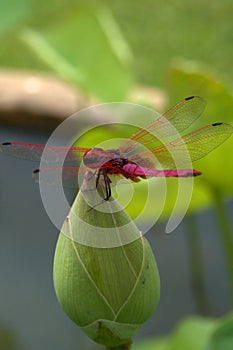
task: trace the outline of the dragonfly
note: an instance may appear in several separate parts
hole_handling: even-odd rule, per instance
[[[191,96],[182,100],[165,112],[157,117],[147,126],[138,130],[127,138],[118,148],[114,149],[105,150],[101,148],[95,148],[51,146],[47,146],[40,144],[33,144],[21,142],[5,142],[0,145],[0,151],[12,156],[33,161],[40,161],[43,152],[46,150],[46,159],[48,163],[54,163],[58,162],[65,157],[65,162],[78,161],[82,161],[87,168],[93,171],[96,177],[96,189],[101,179],[104,185],[104,200],[108,201],[112,194],[111,190],[112,178],[118,176],[128,179],[134,182],[153,177],[190,177],[202,175],[200,171],[190,168],[185,167],[188,160],[195,161],[203,157],[220,145],[233,134],[233,126],[229,124],[218,122],[210,124],[198,129],[180,136],[185,130],[191,126],[202,113],[205,107],[206,103],[205,99],[199,96]],[[49,178],[54,180],[52,182],[56,183],[56,176],[60,176],[62,170],[63,182],[64,186],[73,187],[74,180],[82,169],[81,165],[69,165],[57,166],[53,165],[48,167],[37,169],[33,172],[34,177],[38,180],[42,174],[49,174]],[[174,158],[178,158],[182,169],[177,169]],[[184,156],[184,145],[185,145],[188,155]]]

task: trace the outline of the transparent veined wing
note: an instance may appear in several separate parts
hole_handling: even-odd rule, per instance
[[[33,173],[33,177],[34,181],[43,185],[59,186],[63,186],[67,188],[71,188],[78,189],[82,181],[83,177],[86,172],[92,170],[93,174],[97,174],[98,169],[101,165],[97,163],[91,168],[84,166],[55,166],[43,168],[36,169]],[[121,174],[117,174],[118,178],[125,178]],[[112,179],[114,184],[115,175],[110,176]],[[81,178],[79,179],[80,174]],[[99,179],[102,180],[102,177]]]
[[[6,154],[19,158],[34,161],[40,161],[43,151],[46,150],[46,159],[43,160],[46,162],[58,162],[64,159],[67,161],[81,160],[87,151],[88,152],[91,148],[69,147],[71,148],[59,146],[47,146],[40,144],[32,144],[20,142],[5,142],[0,145],[0,151]]]
[[[205,99],[201,97],[197,96],[192,96],[184,99],[179,102],[164,113],[156,118],[153,122],[138,131],[130,136],[119,148],[121,153],[127,156],[131,159],[131,157],[141,151],[141,145],[145,146],[146,148],[150,149],[168,142],[173,138],[177,138],[180,132],[182,132],[186,129],[201,115],[204,110],[206,103]]]
[[[82,167],[76,166],[52,166],[54,167],[50,167],[37,169],[33,172],[33,179],[38,183],[45,185],[60,186],[60,185],[64,186],[68,188],[78,188],[79,186],[78,177],[79,171],[83,172]]]
[[[163,145],[150,149],[151,154],[153,154],[164,170],[165,169],[172,169],[176,168],[175,163],[175,159],[179,160],[179,165],[186,166],[184,165],[195,161],[203,157],[220,145],[226,140],[233,134],[233,126],[225,123],[215,123],[206,126],[200,129],[194,131],[182,137],[176,139],[165,145]],[[142,164],[148,155],[148,151],[142,151],[141,153],[137,154],[132,158],[135,163]],[[184,151],[186,147],[188,153]]]

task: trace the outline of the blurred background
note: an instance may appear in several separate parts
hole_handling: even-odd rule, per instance
[[[183,98],[192,95],[202,95],[208,102],[204,114],[196,124],[197,128],[213,122],[233,123],[232,67],[233,53],[232,39],[233,28],[232,15],[233,9],[232,0],[212,1],[175,1],[147,0],[140,2],[129,0],[122,2],[116,1],[64,0],[39,2],[35,0],[10,0],[0,2],[0,36],[1,40],[0,63],[0,142],[15,141],[34,143],[44,143],[57,125],[74,112],[97,103],[119,101],[140,103],[162,112]],[[233,318],[230,312],[233,302],[233,200],[233,171],[232,138],[203,160],[195,162],[195,168],[202,171],[203,175],[195,180],[194,192],[188,215],[172,235],[165,235],[164,230],[175,196],[175,180],[169,182],[169,195],[160,222],[153,227],[147,236],[155,253],[161,276],[161,301],[152,318],[144,325],[136,336],[133,349],[180,350],[189,348],[191,341],[194,350],[204,349],[204,345],[217,340],[221,350],[230,349],[233,343]],[[41,202],[39,188],[31,179],[31,173],[39,165],[0,154],[0,217],[1,223],[0,246],[0,350],[76,349],[92,350],[101,348],[86,337],[61,310],[55,295],[52,276],[53,256],[59,232],[49,220]],[[222,327],[228,337],[227,348],[222,345],[217,327]],[[134,206],[137,206],[143,193],[143,186],[139,187]],[[153,211],[146,218],[153,221]],[[88,137],[83,146],[90,146]]]

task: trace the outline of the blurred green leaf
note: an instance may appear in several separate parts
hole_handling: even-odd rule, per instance
[[[171,105],[183,98],[192,95],[198,95],[204,97],[207,101],[207,103],[205,111],[194,126],[202,126],[209,123],[221,121],[224,122],[229,123],[233,122],[233,117],[232,113],[233,105],[233,96],[230,87],[223,81],[219,75],[215,74],[207,67],[191,61],[185,61],[181,60],[172,66],[168,73],[168,80],[167,89]]]
[[[104,30],[97,16],[89,12],[83,11],[76,11],[63,21],[55,25],[42,34],[34,30],[23,31],[21,35],[22,38],[42,61],[47,64],[56,72],[64,78],[73,83],[79,84],[85,91],[105,101],[123,100],[131,84],[131,79],[129,71],[129,67],[125,67],[125,65],[116,53],[116,47],[111,40]],[[106,22],[106,11],[100,19],[104,17]],[[109,21],[108,26],[110,27],[113,21]],[[116,34],[112,37],[112,41],[116,38]],[[116,33],[116,27],[113,32]]]
[[[156,339],[152,339],[141,341],[137,343],[133,343],[132,350],[169,350],[168,347],[168,341],[167,337],[157,337]]]
[[[207,106],[205,112],[191,128],[187,132],[201,127],[214,122],[224,122],[232,124],[233,120],[232,112],[233,108],[233,97],[228,86],[218,77],[203,67],[193,62],[182,61],[173,65],[168,75],[168,91],[172,104],[184,97],[192,95],[199,95],[207,99]],[[193,164],[194,168],[199,170],[203,173],[200,177],[195,179],[195,184],[190,210],[199,210],[206,206],[211,205],[213,201],[212,194],[212,189],[215,188],[223,195],[233,195],[233,184],[232,180],[233,168],[232,148],[233,142],[233,137],[230,137],[227,141],[220,146],[205,157]]]
[[[78,68],[74,66],[67,60],[59,54],[59,52],[54,49],[48,43],[40,33],[30,29],[24,29],[20,36],[37,55],[39,59],[40,59],[56,72],[64,79],[68,80],[74,83],[83,85],[84,81],[84,78]]]
[[[198,317],[194,316],[184,320],[180,322],[171,334],[166,337],[155,337],[154,339],[146,340],[137,344],[133,345],[133,350],[207,350],[206,346],[208,342],[216,327],[217,322],[215,320]],[[230,348],[216,348],[216,350],[230,350]],[[212,347],[207,349],[212,350]]]
[[[206,350],[232,350],[233,348],[233,313],[230,314],[223,319],[222,320],[219,325],[213,333],[210,339],[206,348]]]
[[[104,33],[108,40],[110,46],[112,46],[112,49],[115,53],[116,57],[127,67],[127,65],[131,64],[133,59],[133,55],[130,47],[117,23],[108,7],[103,5],[98,6],[96,15],[100,26],[101,26]]]
[[[6,1],[1,1],[0,4],[0,33],[2,34],[16,25],[27,17],[29,13],[30,7],[29,9],[30,1],[28,0],[17,0],[19,1],[12,0],[8,0]]]
[[[0,328],[0,349],[3,350],[18,350],[21,348],[17,341],[16,337],[15,339],[15,334],[10,330],[6,328]]]
[[[193,317],[185,320],[180,323],[177,327],[172,334],[170,338],[168,350],[179,350],[183,349],[194,350],[205,350],[206,345],[208,340],[216,326],[216,321],[199,317]]]

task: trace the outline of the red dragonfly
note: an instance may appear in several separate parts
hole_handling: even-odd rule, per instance
[[[131,135],[120,147],[116,149],[104,150],[100,148],[90,148],[51,146],[46,146],[38,144],[31,144],[20,142],[5,142],[0,145],[0,150],[5,153],[16,157],[34,161],[39,161],[45,148],[48,162],[56,163],[65,156],[65,161],[83,160],[84,164],[89,168],[95,171],[96,175],[96,187],[98,186],[100,177],[104,180],[105,192],[105,198],[106,202],[111,196],[111,181],[110,177],[113,175],[120,175],[135,182],[140,181],[140,178],[159,177],[187,177],[200,175],[202,173],[193,169],[186,169],[187,159],[184,155],[184,143],[190,156],[189,160],[194,161],[203,157],[222,143],[233,134],[233,126],[220,122],[211,124],[189,133],[181,137],[178,133],[182,132],[186,129],[198,118],[205,108],[205,100],[198,96],[192,96],[184,99],[179,102],[144,128]],[[56,181],[56,175],[60,175],[62,170],[64,185],[71,187],[72,179],[76,178],[81,168],[80,166],[67,165],[62,167],[58,166],[54,166],[46,168],[41,168],[34,171],[35,178],[40,174],[48,174],[54,184]],[[180,160],[179,163],[184,165],[184,169],[176,169],[174,160],[177,156]],[[160,135],[167,140],[164,145],[156,135]],[[158,169],[158,163],[165,170]]]

